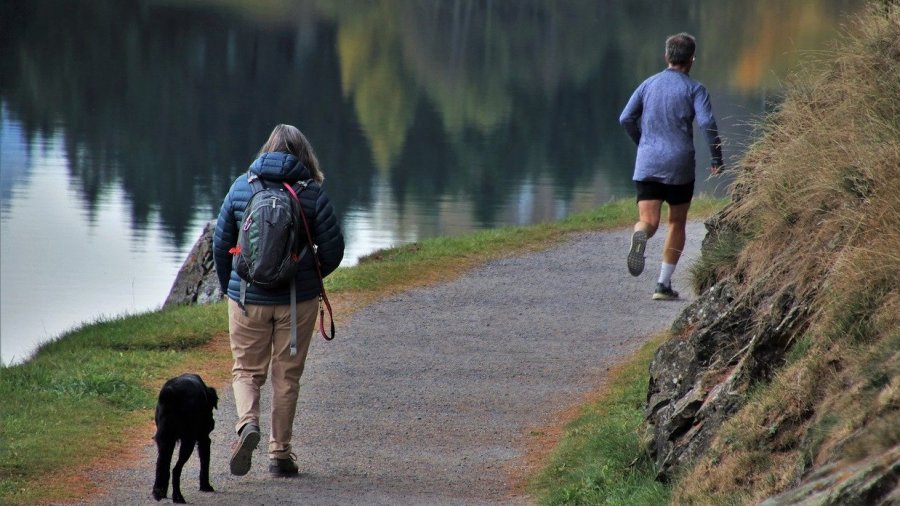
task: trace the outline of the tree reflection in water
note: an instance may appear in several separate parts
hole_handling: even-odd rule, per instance
[[[195,238],[187,236],[198,213],[212,218],[233,178],[245,169],[273,124],[294,123],[307,133],[319,152],[339,214],[373,206],[373,181],[385,181],[401,213],[414,202],[414,222],[427,233],[427,216],[445,212],[442,203],[457,201],[469,204],[472,215],[456,217],[474,227],[500,224],[502,205],[515,199],[526,182],[546,181],[552,187],[532,203],[537,209],[572,200],[581,189],[606,197],[629,195],[633,148],[615,120],[636,83],[661,67],[662,40],[670,33],[687,29],[699,37],[700,49],[695,76],[712,88],[717,111],[741,111],[720,120],[726,135],[741,137],[748,117],[761,111],[765,97],[776,91],[776,79],[795,62],[797,45],[816,49],[833,33],[838,13],[860,6],[862,1],[721,3],[716,1],[471,1],[271,1],[262,5],[216,1],[12,0],[0,5],[0,96],[6,115],[22,125],[26,139],[63,132],[70,173],[77,179],[85,209],[92,215],[105,192],[120,184],[130,200],[132,228],[141,230],[155,211],[178,248]],[[554,211],[527,211],[540,218]],[[697,163],[707,163],[702,150]]]

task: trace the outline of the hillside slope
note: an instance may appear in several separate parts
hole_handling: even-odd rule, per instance
[[[900,246],[900,5],[883,1],[856,22],[840,45],[800,71],[788,85],[784,102],[762,124],[760,135],[740,163],[730,205],[706,224],[709,230],[702,259],[693,271],[701,296],[673,325],[675,337],[659,349],[652,364],[646,411],[650,429],[649,448],[658,465],[660,479],[676,481],[674,501],[679,504],[754,504],[769,498],[768,504],[891,504],[900,503]]]

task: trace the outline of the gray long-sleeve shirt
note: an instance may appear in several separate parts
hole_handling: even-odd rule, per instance
[[[695,156],[693,141],[693,122],[695,118],[709,145],[712,165],[722,165],[721,144],[707,89],[683,72],[670,68],[648,78],[634,92],[618,120],[638,146],[633,179],[637,181],[654,181],[669,184],[685,184],[694,181]]]

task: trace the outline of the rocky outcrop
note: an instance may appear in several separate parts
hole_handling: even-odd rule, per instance
[[[657,464],[659,479],[666,481],[690,464],[707,449],[724,421],[741,408],[751,385],[767,378],[782,363],[794,337],[805,325],[808,310],[790,285],[775,293],[764,293],[762,287],[768,284],[760,282],[757,289],[740,288],[736,279],[728,277],[717,282],[688,307],[673,324],[674,337],[658,348],[650,367],[650,378],[645,415],[652,433],[649,450]]]
[[[900,304],[898,248],[898,138],[897,131],[900,61],[900,8],[896,1],[875,2],[828,57],[816,60],[799,71],[785,89],[784,101],[760,123],[759,136],[736,163],[732,202],[713,221],[701,259],[694,265],[700,297],[675,323],[673,337],[658,350],[652,362],[645,415],[652,434],[647,444],[662,480],[679,477],[673,496],[685,504],[749,503],[777,493],[767,504],[897,504],[900,430],[898,319]],[[871,132],[885,130],[889,135],[872,137]]]
[[[212,221],[206,224],[199,238],[191,250],[177,275],[170,292],[165,302],[164,307],[181,304],[205,304],[218,301],[223,298],[215,271],[212,250],[212,238],[216,223]]]

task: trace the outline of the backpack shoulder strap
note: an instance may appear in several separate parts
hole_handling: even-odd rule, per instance
[[[265,185],[263,183],[261,178],[256,174],[248,170],[247,175],[247,179],[250,186],[253,194],[255,194],[264,189],[265,189]]]
[[[305,189],[311,185],[314,181],[314,179],[310,179],[306,180],[302,180],[298,181],[291,186],[294,191],[298,194]]]
[[[298,181],[291,185],[286,182],[282,182],[282,186],[291,194],[296,204],[300,210],[302,215],[305,221],[305,215],[302,211],[302,205],[299,198],[300,193],[311,185],[315,181],[312,179],[307,180],[302,180]]]

